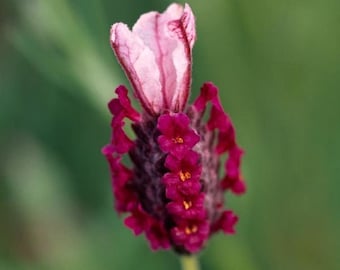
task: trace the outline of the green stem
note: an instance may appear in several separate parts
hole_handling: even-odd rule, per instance
[[[200,270],[199,264],[196,256],[181,256],[180,260],[181,262],[182,270]]]

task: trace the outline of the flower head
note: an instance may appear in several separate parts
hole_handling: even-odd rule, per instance
[[[144,233],[153,249],[172,248],[180,253],[195,253],[202,249],[210,236],[219,230],[227,234],[232,234],[238,218],[232,211],[224,209],[224,192],[230,190],[237,195],[245,192],[245,185],[240,170],[241,159],[243,152],[236,142],[235,129],[229,117],[225,112],[219,99],[217,87],[210,82],[203,84],[200,95],[191,105],[187,104],[191,83],[191,52],[196,38],[195,27],[195,20],[189,5],[171,4],[164,13],[150,12],[142,15],[130,31],[124,23],[117,23],[112,26],[110,39],[111,45],[129,80],[136,96],[142,107],[142,113],[137,112],[132,106],[125,86],[119,86],[116,90],[117,98],[112,99],[109,104],[109,109],[112,115],[112,135],[110,143],[101,150],[109,162],[116,210],[120,213],[130,213],[124,223],[137,235]],[[124,133],[125,117],[131,121],[135,139],[130,138]],[[130,169],[121,162],[124,155],[129,156],[133,164]],[[220,166],[224,155],[228,156],[222,170]],[[203,117],[207,113],[211,114],[207,118]]]

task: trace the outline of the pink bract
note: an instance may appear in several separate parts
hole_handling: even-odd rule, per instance
[[[196,38],[195,25],[195,20],[190,7],[187,3],[184,8],[180,5],[176,4],[171,4],[164,13],[150,12],[142,15],[130,31],[128,27],[122,23],[117,23],[112,26],[111,31],[111,45],[118,59],[125,71],[131,83],[138,98],[146,111],[151,114],[158,114],[165,110],[180,111],[184,109],[189,94],[191,81],[191,52]]]

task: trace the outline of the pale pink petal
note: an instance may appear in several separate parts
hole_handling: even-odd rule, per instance
[[[125,71],[134,89],[137,96],[145,109],[150,113],[158,112],[163,106],[163,97],[160,90],[161,88],[159,77],[159,70],[156,62],[154,53],[149,49],[137,35],[131,32],[125,24],[121,23],[115,23],[111,29],[111,45],[118,59]]]
[[[164,105],[165,108],[169,108],[171,97],[172,99],[172,92],[176,87],[176,79],[177,75],[173,61],[172,54],[177,45],[177,41],[169,35],[168,22],[179,19],[182,13],[175,9],[174,12],[167,12],[160,14],[156,12],[152,12],[142,15],[131,30],[142,39],[144,43],[154,54],[159,73],[159,79],[161,88],[160,91],[163,97]],[[178,5],[172,5],[172,7],[182,7]]]
[[[194,16],[190,7],[188,4],[185,4],[183,14],[179,21],[172,23],[172,31],[177,34],[178,41],[176,50],[174,50],[173,55],[174,63],[177,76],[177,86],[172,94],[172,98],[170,108],[175,111],[179,111],[183,110],[188,98],[190,90],[191,83],[192,51],[193,46],[196,39],[195,20]]]
[[[193,13],[189,5],[187,4],[185,4],[184,10],[183,23],[185,30],[188,42],[189,42],[190,49],[192,49],[196,40],[196,35],[195,18]]]

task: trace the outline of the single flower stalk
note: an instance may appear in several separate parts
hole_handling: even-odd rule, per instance
[[[212,82],[203,83],[200,94],[191,105],[187,104],[191,85],[192,49],[196,38],[195,19],[189,5],[171,4],[164,13],[150,12],[142,15],[130,31],[124,23],[117,23],[112,26],[110,39],[113,50],[131,83],[135,96],[141,104],[142,112],[136,111],[131,105],[126,87],[121,85],[116,90],[117,98],[112,99],[108,106],[112,116],[112,140],[102,150],[109,163],[117,213],[128,213],[124,223],[137,235],[144,233],[153,250],[173,248],[179,254],[190,254],[199,252],[214,233],[221,231],[227,234],[233,234],[238,217],[231,211],[224,208],[224,192],[231,191],[236,194],[245,193],[245,186],[240,170],[241,159],[243,152],[236,142],[234,126],[222,107],[218,94],[218,89]],[[124,132],[125,119],[130,119],[136,137],[132,140]],[[125,155],[129,156],[133,164],[130,169],[121,161]],[[222,170],[221,163],[224,155],[228,155]]]

